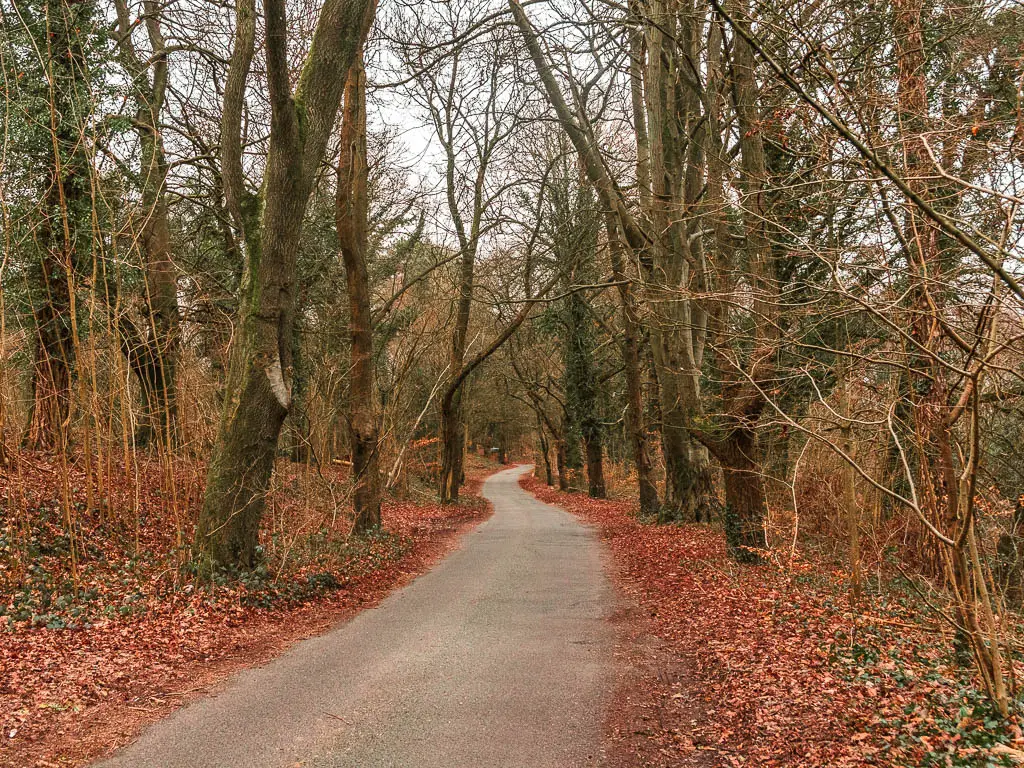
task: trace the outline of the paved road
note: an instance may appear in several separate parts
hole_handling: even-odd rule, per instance
[[[597,766],[605,697],[611,685],[612,632],[607,621],[613,597],[603,574],[596,537],[567,513],[539,502],[519,488],[517,479],[525,467],[499,473],[485,482],[484,493],[495,505],[495,515],[465,537],[461,547],[429,572],[383,602],[327,634],[300,643],[268,666],[240,673],[221,694],[186,707],[150,728],[137,742],[101,765],[105,768],[341,768],[569,768]]]

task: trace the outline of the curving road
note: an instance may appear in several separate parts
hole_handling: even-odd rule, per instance
[[[614,598],[602,570],[597,537],[567,513],[538,501],[518,487],[517,480],[527,466],[496,473],[484,485],[484,495],[494,503],[495,514],[463,539],[462,546],[429,572],[380,604],[322,636],[301,642],[268,666],[239,673],[221,694],[186,707],[150,728],[141,738],[101,765],[106,768],[568,768],[600,765],[599,743],[606,695],[611,685],[612,630],[607,620]]]

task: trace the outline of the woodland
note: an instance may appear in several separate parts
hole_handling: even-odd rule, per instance
[[[594,526],[635,609],[626,622],[661,643],[657,652],[679,675],[639,673],[606,726],[619,765],[1014,765],[1024,763],[1024,622],[1024,13],[1005,0],[416,0],[0,0],[0,765],[83,765],[126,737],[117,720],[146,724],[185,701],[196,669],[222,676],[375,601],[444,554],[487,510],[479,482],[505,463],[534,464],[522,487]]]

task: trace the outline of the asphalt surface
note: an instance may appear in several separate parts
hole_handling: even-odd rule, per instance
[[[193,703],[149,728],[139,740],[100,765],[106,768],[296,768],[570,768],[600,765],[600,735],[606,697],[612,684],[612,631],[608,622],[613,596],[601,567],[599,545],[594,534],[562,510],[539,502],[520,488],[516,478],[529,468],[515,468],[490,477],[483,492],[495,505],[494,515],[464,537],[461,547],[413,583],[323,636],[303,641],[269,665],[238,674],[219,695]]]

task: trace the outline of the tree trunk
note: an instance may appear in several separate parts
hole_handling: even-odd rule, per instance
[[[593,361],[593,337],[589,331],[592,322],[579,292],[574,292],[568,298],[568,320],[566,324],[565,387],[569,414],[573,428],[567,431],[578,434],[584,443],[589,494],[595,498],[604,498],[606,494],[603,472],[603,460],[602,427],[597,410],[596,378]],[[584,462],[572,462],[578,465]],[[571,457],[578,453],[578,448]]]
[[[763,525],[766,513],[766,503],[760,464],[756,456],[756,436],[753,430],[738,428],[722,444],[717,452],[723,471],[726,500],[724,516],[727,547],[731,557],[739,562],[756,563],[760,561],[760,553],[767,547]]]
[[[234,51],[225,88],[225,125],[231,120],[222,145],[226,196],[245,230],[246,262],[241,313],[236,340],[232,349],[220,430],[209,466],[206,493],[194,542],[205,567],[220,566],[247,568],[255,565],[258,530],[273,469],[281,426],[291,406],[290,383],[296,285],[296,261],[306,207],[339,108],[344,82],[337,73],[349,71],[368,32],[375,8],[370,0],[325,0],[315,29],[310,51],[294,94],[291,89],[287,48],[287,25],[284,0],[264,2],[266,65],[272,124],[258,227],[252,227],[252,217],[238,216],[241,187],[237,122],[241,101],[228,102],[228,94],[240,98],[251,59],[251,50]],[[253,3],[238,3],[238,26],[251,32]],[[240,85],[232,70],[243,68]]]
[[[682,143],[679,123],[695,117],[694,93],[689,92],[686,104],[676,104],[680,83],[676,81],[677,46],[694,44],[692,39],[678,40],[671,35],[677,21],[661,2],[650,12],[654,23],[640,23],[650,42],[651,55],[644,54],[642,37],[631,36],[631,89],[636,124],[639,192],[643,209],[652,226],[641,225],[631,212],[625,197],[610,176],[597,148],[599,144],[588,125],[578,122],[575,116],[584,112],[581,104],[568,105],[536,33],[518,0],[508,0],[512,16],[524,39],[551,107],[576,149],[604,209],[613,213],[624,242],[641,262],[655,262],[658,273],[653,276],[663,289],[655,304],[656,313],[663,303],[665,323],[651,322],[651,333],[665,411],[676,409],[686,423],[699,407],[699,376],[700,349],[703,331],[689,313],[689,301],[679,298],[680,291],[688,290],[685,236],[681,237],[679,222],[687,217],[680,207],[682,178],[680,149]],[[674,354],[687,357],[670,364],[663,351],[667,348]],[[713,496],[698,497],[694,503],[714,504]],[[645,107],[653,116],[649,132],[644,113]],[[641,12],[640,3],[631,3],[632,13]],[[675,395],[682,393],[690,395],[684,401]],[[698,127],[683,124],[685,130]]]
[[[144,340],[145,346],[137,351],[135,356],[148,362],[142,366],[134,365],[142,391],[142,409],[136,435],[136,445],[146,445],[154,438],[168,445],[173,444],[177,410],[175,398],[175,381],[179,327],[176,271],[173,264],[167,208],[162,181],[167,171],[161,141],[158,146],[155,139],[150,151],[153,156],[154,173],[162,177],[157,181],[148,181],[143,197],[144,211],[147,218],[142,231],[148,316],[146,320],[148,333]]]
[[[845,362],[839,373],[839,387],[840,411],[843,418],[840,427],[840,447],[849,459],[842,464],[842,502],[846,515],[848,536],[851,594],[851,606],[855,609],[860,600],[862,576],[860,548],[860,514],[856,493],[856,472],[852,462],[856,456],[853,428],[853,404],[852,400],[853,368],[851,363]]]
[[[51,253],[41,255],[38,273],[40,297],[33,312],[36,332],[33,355],[31,408],[23,443],[27,450],[52,451],[63,450],[67,444],[70,415],[71,389],[71,371],[74,353],[70,316],[71,311],[67,271]]]
[[[138,112],[143,163],[143,212],[146,217],[142,233],[149,328],[147,357],[151,362],[148,378],[140,379],[143,391],[143,425],[148,424],[155,437],[170,446],[173,442],[177,411],[175,399],[175,380],[179,327],[176,272],[173,262],[165,187],[168,170],[160,124],[167,76],[165,43],[160,30],[157,3],[145,0],[147,30],[154,50],[153,80],[149,98],[140,104]]]
[[[557,431],[548,416],[543,407],[541,399],[537,392],[531,388],[528,393],[532,401],[537,419],[537,428],[543,455],[546,482],[549,487],[554,487],[554,478],[552,464],[550,458],[550,445],[546,437],[545,426],[558,446],[560,442]],[[522,379],[522,375],[513,359],[513,368]]]
[[[561,438],[556,438],[556,461],[558,476],[558,486],[560,491],[568,492],[571,486],[569,474],[567,448],[565,440]]]
[[[475,258],[478,245],[480,222],[485,205],[483,185],[487,164],[481,157],[473,189],[473,217],[468,231],[459,208],[455,173],[457,158],[450,141],[444,144],[447,152],[446,189],[449,211],[456,230],[462,255],[459,276],[459,292],[450,355],[451,382],[442,402],[441,421],[442,454],[441,459],[440,501],[444,504],[457,502],[464,475],[465,426],[463,422],[461,389],[466,376],[464,369],[474,285]]]
[[[442,453],[439,495],[442,503],[458,503],[462,475],[465,438],[464,427],[461,417],[461,391],[454,391],[450,397],[446,396],[442,401],[441,414],[441,447]]]
[[[442,503],[457,503],[464,470],[465,425],[462,419],[462,378],[452,391],[446,392],[441,411],[441,430],[442,452],[440,490],[439,495]],[[475,255],[475,246],[464,249],[460,273],[460,292],[450,357],[454,381],[462,371],[464,366],[473,289],[473,278]]]
[[[554,483],[552,466],[550,458],[550,454],[549,445],[541,429],[540,438],[540,446],[544,464],[545,476],[545,482],[548,487],[553,487]]]
[[[352,464],[354,520],[353,532],[359,534],[378,528],[381,521],[378,412],[373,360],[373,324],[366,256],[368,219],[365,96],[365,75],[361,50],[349,72],[344,98],[345,105],[342,120],[337,193],[337,228],[347,279],[346,284],[349,300],[351,348],[348,417],[349,435],[352,448]]]
[[[588,495],[593,498],[604,499],[607,495],[603,469],[603,446],[599,436],[584,439],[588,479]]]
[[[173,397],[173,353],[162,354],[150,323],[149,333],[141,329],[137,323],[125,314],[119,312],[115,318],[115,325],[121,348],[130,369],[140,385],[140,408],[133,437],[136,448],[147,448],[156,440],[163,441],[171,436],[174,422]],[[171,366],[170,371],[165,368],[165,362]],[[177,338],[174,331],[172,338]]]
[[[666,410],[663,401],[662,405],[663,423],[662,428],[665,457],[666,483],[665,500],[657,517],[660,523],[681,522],[709,522],[718,506],[707,453],[690,434],[689,421],[678,408]]]
[[[626,387],[626,429],[629,437],[638,478],[640,510],[641,514],[646,517],[657,515],[660,507],[660,502],[652,474],[652,467],[644,424],[642,389],[642,372],[639,347],[639,322],[637,318],[636,300],[627,276],[621,240],[613,217],[609,213],[606,217],[606,230],[614,281],[618,282],[623,330],[622,352]]]
[[[944,366],[937,361],[943,334],[937,315],[943,311],[942,289],[934,283],[944,268],[940,262],[939,230],[908,204],[904,230],[909,272],[911,277],[909,318],[910,334],[917,343],[907,350],[909,387],[905,388],[913,416],[914,434],[912,438],[917,445],[917,480],[924,509],[945,531],[955,531],[958,526],[955,498],[956,490],[940,470],[942,453],[949,451],[950,439],[945,419],[949,407]],[[897,96],[906,177],[909,185],[923,200],[930,201],[934,198],[930,180],[934,168],[922,138],[928,128],[928,100],[922,16],[924,12],[921,0],[901,0],[894,4],[894,30],[896,41],[898,79]]]

